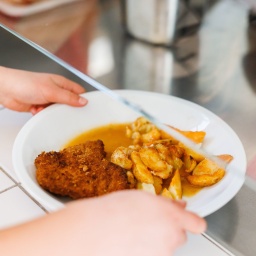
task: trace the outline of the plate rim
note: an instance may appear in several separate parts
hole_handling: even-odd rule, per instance
[[[41,194],[35,193],[38,189],[35,188],[35,184],[30,180],[24,181],[24,178],[19,170],[19,160],[17,163],[17,158],[16,154],[20,149],[19,143],[24,139],[29,131],[29,128],[36,123],[37,119],[44,115],[47,115],[48,112],[60,107],[65,106],[69,108],[70,107],[62,104],[53,104],[30,119],[25,124],[21,129],[15,139],[12,152],[12,156],[14,169],[17,176],[20,181],[26,190],[42,204],[46,208],[50,211],[54,211],[63,207],[65,205],[59,201],[51,196],[45,191]],[[157,92],[153,92],[134,90],[113,90],[118,93],[119,93],[123,96],[127,96],[127,94],[132,94],[151,95],[159,97],[164,97],[168,99],[172,99],[180,103],[184,103],[187,105],[193,106],[196,110],[201,111],[225,125],[225,126],[232,134],[240,144],[242,150],[243,168],[244,180],[240,182],[239,186],[237,185],[233,194],[228,196],[223,204],[219,204],[219,207],[215,207],[215,209],[210,211],[205,210],[198,211],[197,214],[203,217],[205,217],[221,208],[233,198],[238,192],[244,184],[246,169],[247,164],[245,151],[242,143],[239,137],[229,125],[223,120],[218,116],[209,110],[193,102],[175,96],[163,94]],[[84,93],[81,95],[85,97],[89,94],[102,94],[102,92],[96,91]],[[42,198],[42,197],[46,196],[46,199]]]

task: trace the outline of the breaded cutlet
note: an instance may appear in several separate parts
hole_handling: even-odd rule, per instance
[[[67,196],[75,199],[98,196],[115,191],[132,188],[132,186],[129,182],[127,177],[126,170],[110,162],[106,158],[106,153],[104,150],[104,143],[100,140],[95,141],[87,141],[86,143],[66,148],[58,152],[54,151],[48,152],[43,152],[35,159],[36,173],[36,178],[40,186],[46,190],[56,195]]]

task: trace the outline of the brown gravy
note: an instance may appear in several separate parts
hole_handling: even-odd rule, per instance
[[[72,146],[82,143],[83,143],[89,140],[98,140],[98,139],[102,140],[105,146],[105,150],[107,153],[107,158],[110,159],[110,157],[113,152],[117,147],[122,146],[127,147],[132,144],[132,140],[126,137],[125,132],[126,134],[126,128],[127,124],[125,123],[121,123],[123,124],[111,124],[95,128],[85,132],[76,137],[70,141],[65,145],[65,147]],[[182,179],[183,196],[191,197],[201,190],[201,188],[198,188],[191,185],[184,179]]]

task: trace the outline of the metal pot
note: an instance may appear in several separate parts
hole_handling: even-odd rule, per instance
[[[198,10],[204,11],[205,5],[204,0],[199,0],[195,1],[189,0],[121,0],[121,12],[125,30],[132,36],[137,39],[145,41],[149,43],[158,45],[169,46],[173,44],[175,40],[189,36],[197,32],[201,22],[202,16],[198,12]]]
[[[133,36],[139,39],[155,44],[170,45],[173,41],[175,30],[175,25],[177,16],[178,0],[123,0],[123,13],[125,17],[125,25],[128,32]]]

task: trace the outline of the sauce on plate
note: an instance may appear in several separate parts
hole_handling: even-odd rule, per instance
[[[107,153],[107,158],[109,159],[111,155],[117,147],[122,146],[127,147],[132,144],[132,140],[131,139],[126,137],[126,126],[129,124],[123,123],[121,124],[111,124],[95,128],[85,132],[75,138],[69,142],[68,143],[65,147],[72,146],[83,143],[89,140],[102,140],[105,146],[105,150]]]

